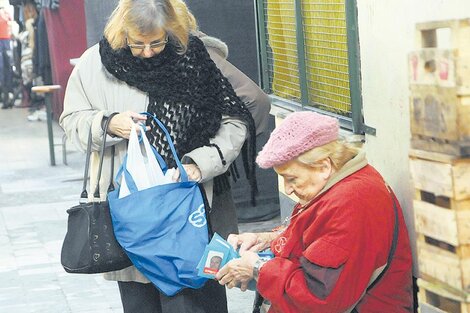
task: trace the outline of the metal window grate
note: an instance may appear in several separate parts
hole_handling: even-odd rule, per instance
[[[295,1],[275,0],[264,0],[263,4],[265,41],[267,61],[267,70],[269,86],[263,86],[271,93],[282,98],[295,101],[304,105],[314,107],[351,118],[351,105],[348,64],[348,49],[345,0],[332,2],[331,0],[301,0],[301,25],[304,42],[297,42],[298,32],[296,19],[299,15],[296,11]],[[305,52],[305,59],[306,77],[302,77],[302,70],[299,71],[299,66],[298,45],[303,45]],[[304,94],[302,89],[303,83],[307,90]],[[303,95],[307,95],[308,99],[301,99]]]
[[[278,96],[289,100],[300,101],[300,85],[299,78],[296,35],[296,27],[294,2],[290,0],[288,1],[268,1],[264,0],[264,6],[266,37],[267,41],[265,44],[267,48],[267,53],[269,84],[269,91]]]
[[[345,116],[350,116],[351,111],[349,82],[347,37],[346,24],[345,6],[344,2],[332,3],[328,0],[320,1],[303,1],[302,11],[305,39],[308,88],[309,88],[309,103],[314,106]]]

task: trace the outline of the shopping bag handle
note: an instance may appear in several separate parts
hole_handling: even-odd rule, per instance
[[[162,156],[161,156],[153,145],[150,145],[150,148],[155,156],[159,165],[163,172],[164,173],[166,173],[167,169],[168,169],[166,164]],[[140,124],[141,130],[138,135],[139,143],[142,143],[143,141],[142,136],[146,135],[145,134],[145,126],[141,125]]]
[[[140,113],[151,117],[153,118],[153,119],[164,133],[168,142],[174,158],[180,173],[180,177],[182,182],[186,182],[188,181],[188,177],[186,172],[178,156],[172,140],[170,135],[168,131],[161,121],[154,115],[151,114],[147,112],[144,112]]]
[[[127,169],[127,161],[128,157],[127,154],[124,157],[122,164],[117,173],[115,179],[117,185],[120,189],[121,184],[119,182],[124,174],[127,187],[131,193],[137,192],[138,190],[137,186],[132,176]],[[163,172],[165,174],[167,170],[167,166],[161,155],[157,151],[151,144],[150,149],[156,158]],[[145,127],[142,125],[140,125],[141,129],[139,136],[139,142],[142,142],[142,136],[145,136]],[[150,157],[152,156],[147,156]]]

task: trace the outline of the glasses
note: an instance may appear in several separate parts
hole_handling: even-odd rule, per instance
[[[148,44],[129,44],[129,41],[127,37],[126,38],[127,46],[131,49],[137,52],[142,53],[146,47],[152,50],[159,48],[166,45],[168,42],[168,35],[167,35],[164,40],[161,41]]]

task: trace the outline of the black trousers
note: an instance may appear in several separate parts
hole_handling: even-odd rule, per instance
[[[220,285],[217,281],[209,280],[201,289],[185,289],[173,297],[168,297],[159,292],[157,288],[151,283],[146,284],[135,282],[118,282],[124,313],[228,313],[225,287]]]

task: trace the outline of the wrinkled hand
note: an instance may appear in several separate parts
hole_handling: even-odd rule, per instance
[[[230,289],[239,285],[241,290],[242,291],[246,291],[249,283],[253,278],[253,269],[254,265],[259,258],[259,256],[254,252],[250,251],[246,251],[241,254],[241,258],[235,259],[232,260],[219,270],[215,277],[215,279],[219,281],[219,284],[223,285],[227,285]]]
[[[196,164],[183,164],[183,166],[188,176],[189,181],[190,180],[199,182],[202,178],[202,176],[201,172],[199,168]],[[175,182],[179,180],[180,178],[180,172],[178,168],[176,168],[175,173],[174,173],[172,178]]]
[[[235,250],[239,249],[240,254],[246,251],[252,251],[257,252],[263,250],[265,245],[260,239],[260,234],[254,233],[244,233],[240,234],[230,234],[227,239],[228,243],[232,245]]]
[[[118,114],[113,117],[110,122],[108,128],[108,133],[122,138],[128,139],[133,125],[137,125],[137,132],[140,132],[141,128],[139,124],[145,122],[148,116],[139,114],[135,112],[130,111],[126,111]],[[150,127],[146,126],[146,131],[150,130]]]

